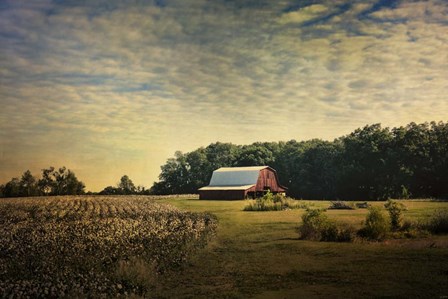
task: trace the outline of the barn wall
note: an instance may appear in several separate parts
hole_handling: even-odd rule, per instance
[[[256,190],[258,192],[264,191],[265,187],[269,187],[270,191],[274,193],[281,192],[285,192],[285,189],[280,186],[278,180],[277,176],[275,171],[269,168],[268,168],[261,170],[257,181]]]
[[[238,200],[245,199],[247,192],[247,190],[200,190],[199,193],[199,199],[218,200]]]

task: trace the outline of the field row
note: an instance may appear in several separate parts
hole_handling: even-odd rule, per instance
[[[1,217],[0,222],[7,221],[19,222],[31,218],[35,220],[41,219],[50,220],[61,220],[65,219],[70,220],[94,219],[103,218],[136,218],[145,217],[162,212],[166,212],[176,210],[171,206],[160,204],[154,205],[152,199],[156,197],[140,196],[119,197],[109,196],[95,196],[89,197],[83,196],[65,197],[28,198],[4,200],[0,201],[0,213]],[[20,205],[16,204],[20,201]]]

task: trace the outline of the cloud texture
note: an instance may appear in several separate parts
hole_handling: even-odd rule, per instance
[[[136,2],[130,6],[127,1],[27,1],[10,0],[0,2],[0,183],[29,168],[36,173],[43,167],[65,165],[74,171],[90,190],[98,190],[115,183],[126,173],[138,184],[149,186],[157,177],[160,165],[177,150],[189,151],[216,140],[245,144],[257,141],[321,138],[333,139],[366,124],[381,122],[384,126],[400,126],[412,121],[448,120],[448,4],[444,1],[252,1],[161,0]]]

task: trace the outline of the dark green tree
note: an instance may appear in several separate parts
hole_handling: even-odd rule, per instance
[[[70,170],[68,170],[65,179],[64,193],[68,195],[77,195],[84,194],[85,184],[77,179],[76,175]]]
[[[118,184],[118,188],[119,188],[121,192],[119,193],[128,195],[131,194],[136,194],[137,189],[132,181],[127,175],[123,175],[121,178],[119,183]]]
[[[388,128],[382,128],[380,124],[374,124],[354,131],[354,132],[340,139],[343,145],[343,153],[341,157],[339,167],[341,173],[338,177],[338,193],[339,197],[347,199],[367,199],[371,200],[386,199],[394,194],[393,193],[388,182],[390,180],[389,161],[389,153],[393,136]]]
[[[274,161],[274,157],[272,151],[263,145],[258,145],[252,144],[254,145],[243,146],[240,151],[236,159],[235,164],[237,166],[256,166],[271,165]]]
[[[20,180],[17,178],[12,178],[11,180],[4,185],[2,192],[4,197],[16,197],[21,196],[20,191]]]
[[[79,181],[74,173],[70,170],[65,167],[62,167],[56,170],[53,166],[46,169],[42,169],[42,177],[37,184],[41,194],[46,195],[79,195],[84,193],[85,186],[83,182]]]
[[[119,195],[123,194],[120,192],[123,191],[119,188],[111,186],[107,186],[107,187],[103,189],[103,190],[98,193],[101,195]]]
[[[301,175],[301,171],[303,163],[303,157],[305,150],[304,142],[298,142],[294,140],[287,141],[289,142],[279,144],[280,148],[274,163],[273,166],[276,170],[279,177],[280,182],[288,188],[288,195],[299,198],[304,196],[301,192],[301,186],[303,182]]]
[[[38,180],[38,186],[39,192],[43,195],[51,195],[54,191],[55,187],[54,174],[53,176],[54,171],[54,167],[50,167],[46,169],[42,169],[42,178]]]
[[[210,163],[207,159],[207,153],[205,148],[201,147],[201,148],[186,154],[186,162],[188,166],[189,185],[187,187],[186,193],[196,193],[197,189],[208,184],[210,180],[211,176],[210,168],[211,169]]]
[[[165,164],[161,166],[161,173],[159,177],[160,180],[158,184],[154,184],[152,191],[156,194],[176,194],[187,193],[186,190],[189,183],[189,177],[188,168],[185,155],[178,151],[175,154],[175,158],[169,158]]]
[[[311,199],[333,199],[336,195],[336,180],[338,172],[337,162],[340,157],[342,150],[341,144],[338,142],[331,142],[315,139],[303,144],[304,148],[304,152],[301,156],[301,161],[298,174],[299,182],[297,189],[301,197]]]
[[[432,186],[432,193],[434,197],[444,198],[448,198],[448,129],[448,123],[438,122],[431,122],[430,148],[430,152],[432,168],[432,175],[433,179]]]
[[[23,196],[34,196],[38,195],[37,179],[31,174],[30,170],[26,170],[23,174],[20,180],[20,194]]]

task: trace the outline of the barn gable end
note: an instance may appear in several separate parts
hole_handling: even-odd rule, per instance
[[[269,190],[273,193],[284,193],[287,189],[280,184],[275,170],[268,166],[252,166],[250,167],[226,167],[220,168],[214,171],[209,185],[201,188],[198,191],[201,199],[243,199],[250,197],[261,196]]]

